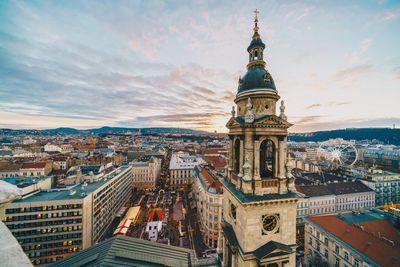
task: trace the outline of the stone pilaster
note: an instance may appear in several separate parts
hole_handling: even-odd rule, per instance
[[[254,165],[253,163],[254,168],[253,170],[254,176],[254,180],[259,180],[261,179],[260,174],[260,143],[258,139],[259,138],[254,138],[254,148],[253,146],[254,154]]]
[[[243,175],[243,169],[244,155],[243,150],[244,152],[244,141],[242,137],[240,139],[240,152],[241,150],[240,157],[239,170],[239,174]]]
[[[254,163],[254,150],[253,137],[253,133],[249,131],[246,131],[245,136],[245,163],[247,162],[249,166],[246,174],[247,174],[250,179],[254,178],[253,177]]]

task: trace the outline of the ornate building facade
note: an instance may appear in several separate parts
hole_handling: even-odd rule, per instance
[[[288,128],[293,125],[287,122],[283,100],[280,106],[280,115],[276,115],[276,105],[280,98],[271,75],[266,69],[264,58],[265,45],[260,38],[257,13],[256,11],[254,31],[251,43],[247,49],[249,56],[249,62],[247,66],[247,73],[239,81],[238,90],[234,101],[237,106],[232,108],[232,116],[226,126],[229,130],[230,144],[229,163],[223,183],[224,187],[224,195],[222,229],[224,237],[223,242],[224,266],[261,266],[272,267],[295,266],[296,228],[296,204],[298,199],[294,183],[294,178],[291,174],[293,164],[287,153],[287,142]]]

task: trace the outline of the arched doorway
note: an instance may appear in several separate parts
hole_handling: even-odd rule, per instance
[[[261,143],[260,148],[260,174],[261,178],[265,179],[274,177],[275,167],[275,146],[274,144],[271,140],[267,139]]]

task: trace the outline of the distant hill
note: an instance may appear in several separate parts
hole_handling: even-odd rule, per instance
[[[289,135],[289,140],[298,142],[305,141],[323,141],[328,140],[334,138],[342,138],[348,140],[354,139],[355,140],[364,140],[366,139],[371,140],[375,139],[380,141],[386,144],[400,145],[400,129],[384,128],[349,128],[345,129],[341,129],[328,131],[320,131],[309,133],[294,133]]]
[[[190,129],[180,128],[164,128],[160,127],[148,128],[135,128],[115,127],[111,127],[105,126],[103,127],[90,129],[78,130],[80,129],[61,127],[63,128],[47,129],[40,130],[32,129],[0,129],[0,134],[5,135],[20,135],[24,134],[31,135],[56,135],[87,134],[100,134],[117,133],[121,134],[126,133],[131,133],[138,132],[139,130],[143,133],[174,133],[197,134],[204,134],[208,132]]]

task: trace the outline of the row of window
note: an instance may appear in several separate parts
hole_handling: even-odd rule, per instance
[[[83,237],[82,236],[82,233],[75,233],[71,234],[55,235],[49,236],[51,235],[41,237],[29,238],[24,238],[18,239],[19,243],[22,244],[33,243],[50,241],[55,240],[74,239]]]
[[[44,227],[56,225],[75,224],[83,223],[81,218],[78,219],[58,220],[42,221],[26,223],[11,224],[7,224],[7,226],[10,230],[17,229],[31,228],[38,227]],[[8,218],[10,219],[9,222],[12,219],[9,217],[6,217],[6,221],[7,219]]]
[[[82,204],[71,204],[67,205],[53,205],[36,207],[32,207],[14,208],[10,208],[6,209],[6,214],[22,213],[27,212],[49,211],[56,210],[76,209],[80,209],[82,208]]]
[[[36,251],[28,253],[29,258],[45,257],[47,256],[58,255],[67,254],[79,251],[80,249],[80,247],[76,246],[74,247],[54,250],[41,252],[40,251]]]
[[[46,219],[53,218],[60,218],[67,217],[80,216],[82,215],[82,211],[77,211],[73,212],[60,212],[56,213],[36,214],[31,215],[13,216],[7,216],[6,219],[7,222],[17,221],[36,220]]]
[[[32,250],[38,250],[55,251],[52,249],[59,248],[69,246],[81,245],[82,244],[82,240],[69,240],[67,241],[59,242],[47,243],[35,244],[27,245],[22,247],[25,252],[28,252]]]
[[[74,226],[69,226],[53,228],[48,228],[36,229],[24,231],[13,232],[13,235],[16,237],[22,237],[34,235],[39,235],[53,233],[58,233],[75,231],[82,230],[82,226],[81,225],[78,225]]]

